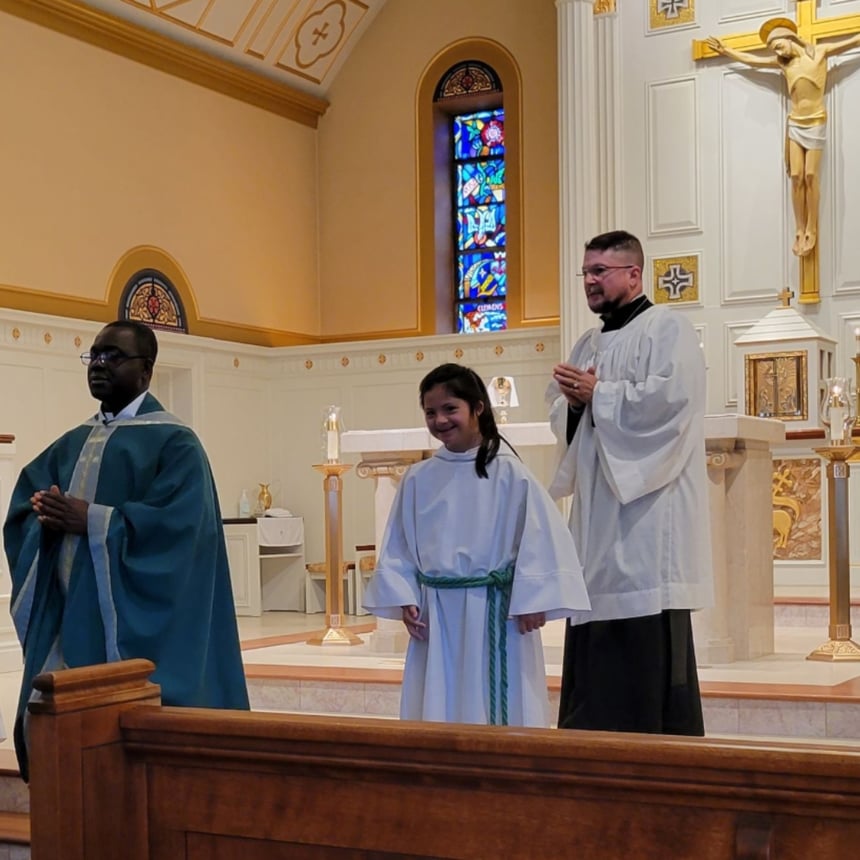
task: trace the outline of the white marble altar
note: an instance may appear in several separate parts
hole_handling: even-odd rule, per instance
[[[705,425],[708,464],[715,589],[715,607],[693,614],[698,658],[702,664],[725,663],[772,653],[774,636],[771,485],[772,481],[771,447],[785,438],[785,425],[780,421],[735,414],[706,416]],[[375,479],[375,545],[380,546],[390,507],[400,479],[411,464],[430,455],[439,444],[424,427],[386,430],[348,431],[342,436],[342,451],[362,456],[355,472],[361,477]],[[558,444],[546,421],[504,425],[503,433],[516,448]],[[405,633],[400,623],[379,619],[376,650],[396,652],[405,646]]]

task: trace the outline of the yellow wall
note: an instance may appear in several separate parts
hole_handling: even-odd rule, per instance
[[[416,98],[423,71],[447,45],[474,34],[499,43],[513,55],[522,75],[524,211],[524,320],[539,322],[558,315],[556,8],[553,0],[474,0],[470,2],[389,0],[338,74],[329,96],[331,104],[317,130],[0,11],[0,103],[3,107],[0,158],[3,204],[0,208],[0,305],[105,320],[115,314],[106,304],[111,272],[131,249],[148,245],[164,250],[182,272],[196,303],[190,315],[210,324],[196,333],[256,343],[288,343],[417,333]],[[80,301],[63,307],[54,295]]]
[[[417,326],[417,281],[415,97],[424,68],[450,43],[472,35],[500,42],[514,57],[522,74],[523,98],[524,254],[524,318],[531,320],[558,316],[558,198],[556,12],[554,0],[435,0],[428,2],[389,0],[351,54],[329,92],[331,106],[319,123],[322,335],[331,338],[414,331]]]
[[[109,276],[120,257],[133,246],[154,245],[170,253],[188,277],[201,318],[318,336],[320,318],[317,261],[317,132],[313,129],[1,12],[0,72],[2,203],[0,207],[0,288],[13,287],[97,301],[106,300]]]

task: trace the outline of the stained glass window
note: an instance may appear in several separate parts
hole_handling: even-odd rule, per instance
[[[458,332],[465,333],[502,330],[507,327],[506,231],[504,110],[500,108],[452,116],[456,225],[456,320]]]
[[[165,275],[155,269],[147,269],[138,272],[131,278],[125,288],[121,299],[120,318],[142,322],[154,328],[177,331],[188,333],[187,320],[180,297],[175,287]]]
[[[479,93],[500,92],[502,88],[498,77],[492,68],[482,63],[468,61],[459,64],[450,69],[439,83],[434,98],[436,100]]]

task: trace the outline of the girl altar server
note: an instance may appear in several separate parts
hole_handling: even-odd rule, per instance
[[[443,444],[432,457],[413,465],[401,481],[388,520],[376,570],[365,592],[364,607],[381,618],[402,619],[410,635],[404,670],[400,713],[402,719],[545,727],[549,725],[547,686],[540,628],[547,622],[590,607],[575,546],[556,504],[499,433],[484,383],[474,371],[457,364],[442,364],[420,382],[420,400],[429,432]]]

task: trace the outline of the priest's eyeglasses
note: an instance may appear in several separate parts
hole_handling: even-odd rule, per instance
[[[583,270],[576,273],[578,277],[583,277],[590,276],[596,280],[602,280],[608,275],[611,270],[628,269],[636,267],[632,264],[630,265],[616,266],[596,265],[583,268]]]
[[[83,365],[88,366],[91,364],[101,364],[113,367],[116,367],[129,360],[136,359],[145,359],[150,357],[145,355],[128,355],[118,349],[110,348],[105,350],[88,352],[81,354],[80,358]]]

